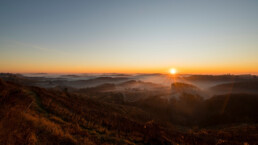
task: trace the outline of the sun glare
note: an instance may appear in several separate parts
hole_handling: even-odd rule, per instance
[[[170,74],[174,74],[173,75],[177,73],[177,72],[175,68],[171,68],[170,70]]]

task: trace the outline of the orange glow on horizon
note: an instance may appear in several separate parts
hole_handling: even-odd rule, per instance
[[[171,64],[165,65],[161,65],[157,66],[157,63],[155,66],[150,64],[144,65],[133,65],[129,64],[125,65],[103,65],[99,64],[93,65],[89,65],[81,63],[60,63],[62,62],[56,63],[44,63],[46,62],[38,63],[28,62],[21,64],[16,63],[18,62],[6,62],[2,61],[0,64],[0,73],[57,73],[157,73],[168,74],[172,66],[176,67],[177,74],[229,74],[227,73],[234,74],[258,74],[258,69],[255,64],[244,65],[238,66],[240,65],[227,65],[221,66],[217,65],[208,65],[196,66],[188,65],[182,66]]]
[[[84,67],[60,67],[62,66],[57,67],[53,66],[50,67],[44,66],[40,67],[33,68],[27,67],[19,67],[14,68],[10,67],[2,68],[1,67],[0,72],[5,73],[162,73],[167,74],[169,69],[169,74],[173,74],[178,73],[176,69],[170,69],[168,68],[170,67],[158,68],[135,68],[123,67],[119,68],[115,67],[112,68],[108,67],[107,68],[93,67],[88,68],[88,69]],[[231,74],[258,74],[258,71],[252,68],[248,68],[248,67],[240,69],[241,68],[233,67],[229,67],[199,68],[182,68],[178,67],[179,71],[180,69],[180,74],[226,74],[230,73]]]

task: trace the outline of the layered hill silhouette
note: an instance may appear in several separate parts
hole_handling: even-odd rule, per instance
[[[87,88],[69,88],[65,87],[43,88],[34,86],[30,79],[26,85],[23,77],[19,75],[18,82],[17,80],[4,77],[0,78],[0,144],[242,144],[246,143],[250,144],[254,144],[258,142],[258,112],[258,95],[242,93],[217,95],[206,99],[191,90],[201,91],[196,86],[182,83],[172,84],[172,88],[163,87],[155,84],[138,81],[127,81],[113,84],[109,83]],[[180,95],[176,98],[172,98],[168,100],[162,97],[176,90]]]
[[[230,93],[247,93],[258,94],[258,81],[243,81],[239,82],[236,82],[228,83],[217,85],[213,87],[210,88],[210,92],[211,91],[215,93],[221,94]]]
[[[3,144],[82,144],[100,144],[104,143],[129,144],[140,142],[148,142],[159,143],[172,142],[165,137],[169,135],[162,133],[162,129],[156,126],[154,122],[142,122],[128,118],[126,114],[129,108],[120,108],[121,106],[112,105],[87,98],[82,98],[78,96],[74,95],[72,97],[68,96],[65,92],[51,91],[36,87],[26,87],[11,83],[7,83],[1,80],[0,88],[1,94],[1,133],[0,143]],[[155,130],[151,130],[154,126]]]

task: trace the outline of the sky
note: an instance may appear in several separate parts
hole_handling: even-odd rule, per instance
[[[127,0],[23,0],[0,0],[0,72],[21,73],[164,73],[168,72],[170,68],[176,68],[179,73],[196,74],[216,74],[231,73],[240,74],[247,73],[258,74],[258,0]]]

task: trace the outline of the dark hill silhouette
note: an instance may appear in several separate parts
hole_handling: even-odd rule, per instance
[[[257,80],[257,77],[256,76],[247,74],[248,75],[192,75],[186,76],[183,78],[189,81],[243,81],[253,79],[253,80]]]
[[[58,81],[52,82],[58,85],[65,86],[73,87],[78,88],[82,88],[93,87],[107,83],[120,83],[126,81],[127,81],[131,78],[123,77],[98,77],[96,78],[85,80],[67,81]]]
[[[244,94],[225,94],[227,95],[222,95],[216,96],[206,101],[205,102],[205,108],[204,106],[205,112],[205,116],[204,123],[208,125],[230,124],[235,123],[258,123],[258,111],[257,113],[258,105],[257,107],[258,101],[258,95]]]
[[[240,81],[242,82],[224,83],[226,84],[217,85],[213,87],[210,88],[210,92],[211,90],[214,94],[218,93],[216,94],[234,93],[254,93],[258,94],[258,81]]]
[[[87,98],[82,98],[73,94],[72,98],[68,96],[63,92],[48,91],[48,90],[36,87],[26,87],[15,84],[11,84],[1,81],[0,92],[1,99],[0,102],[1,107],[0,136],[1,134],[0,143],[3,144],[82,144],[101,144],[105,143],[110,144],[128,144],[148,142],[154,144],[170,144],[173,142],[167,139],[170,135],[167,133],[161,133],[163,129],[158,127],[153,131],[151,127],[146,128],[144,122],[134,120],[125,115],[126,110],[121,110],[119,106],[103,103]]]
[[[181,92],[183,92],[189,90],[194,90],[198,91],[201,90],[197,87],[191,84],[183,83],[177,82],[179,83],[172,83],[171,85],[171,89],[174,90]]]
[[[205,97],[206,94],[200,89],[197,87],[191,84],[184,83],[178,82],[176,83],[172,83],[171,86],[171,93],[172,93],[171,97],[178,98],[185,95],[186,94],[193,96],[195,96],[199,98],[204,97]]]
[[[244,144],[242,143],[254,144],[258,142],[258,127],[257,123],[258,95],[242,94],[236,94],[216,96],[206,100],[192,94],[182,93],[180,98],[168,100],[162,98],[163,90],[155,94],[152,91],[138,94],[142,99],[131,102],[127,102],[122,99],[124,92],[111,91],[99,93],[98,89],[103,90],[113,88],[115,84],[107,84],[92,88],[94,93],[80,92],[82,89],[76,89],[54,88],[49,89],[25,85],[16,81],[12,82],[0,78],[0,144],[68,144],[172,144]],[[181,84],[181,87],[196,88],[191,86]],[[120,86],[117,83],[115,87]]]

